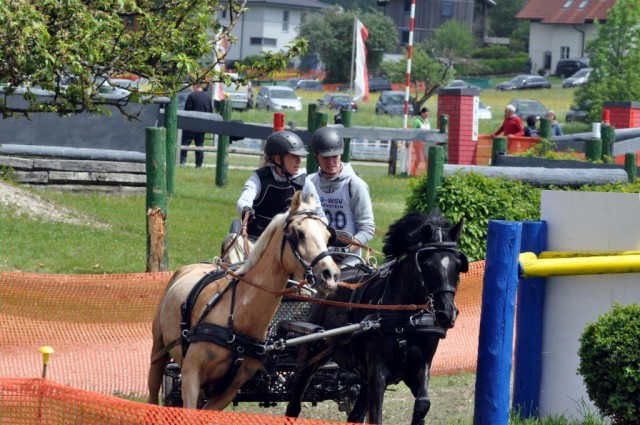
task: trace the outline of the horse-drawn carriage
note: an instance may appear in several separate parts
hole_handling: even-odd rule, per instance
[[[391,226],[385,238],[383,252],[389,261],[378,268],[363,265],[350,269],[352,277],[341,276],[349,284],[339,285],[339,271],[326,247],[333,235],[313,212],[313,205],[302,204],[299,196],[294,198],[289,212],[276,217],[258,240],[249,258],[237,271],[219,271],[212,265],[192,265],[183,267],[174,274],[154,319],[152,359],[149,374],[150,403],[156,403],[162,385],[165,405],[222,409],[231,403],[250,401],[266,406],[288,401],[286,416],[299,416],[302,401],[335,400],[341,409],[349,413],[348,421],[382,423],[382,398],[387,384],[404,381],[415,396],[412,425],[422,424],[430,405],[428,397],[429,369],[439,341],[454,324],[457,314],[454,299],[460,273],[468,270],[467,259],[457,246],[463,222],[452,226],[438,213],[427,216],[418,213],[408,214]],[[301,301],[286,289],[290,274],[300,275],[325,296],[321,301]]]

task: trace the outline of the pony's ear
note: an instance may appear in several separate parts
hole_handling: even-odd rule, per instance
[[[450,239],[457,242],[459,239],[461,237],[464,225],[464,219],[461,219],[460,221],[449,230],[449,233]]]
[[[305,203],[308,204],[311,209],[315,209],[315,208],[317,204],[315,195],[312,193],[306,198]]]
[[[416,242],[424,243],[427,243],[432,241],[433,240],[434,232],[435,230],[433,226],[429,224],[426,224],[419,229],[420,233],[420,240]]]
[[[290,213],[293,213],[298,211],[299,210],[302,203],[302,191],[298,191],[293,195],[290,208]]]

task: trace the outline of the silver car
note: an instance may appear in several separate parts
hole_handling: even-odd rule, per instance
[[[376,104],[375,109],[376,114],[400,115],[404,114],[405,100],[405,92],[401,91],[382,91],[379,99]],[[411,98],[409,104],[409,115],[413,115],[413,103]]]
[[[262,86],[259,90],[255,100],[255,105],[256,109],[262,109],[279,111],[284,110],[294,110],[298,111],[302,110],[301,98],[297,96],[295,92],[292,88],[285,86]]]

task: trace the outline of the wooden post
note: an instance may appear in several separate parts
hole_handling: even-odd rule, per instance
[[[637,153],[625,153],[625,170],[628,175],[628,183],[635,183],[637,176]]]
[[[542,138],[549,139],[551,136],[551,120],[547,118],[541,116],[540,121],[540,137]]]
[[[602,151],[603,158],[607,157],[606,161],[611,161],[612,151],[612,146],[615,141],[615,127],[608,124],[603,124],[601,127]]]
[[[227,183],[228,161],[228,152],[230,139],[230,135],[219,135],[218,142],[216,164],[216,186],[225,186]],[[227,122],[231,120],[231,102],[227,99],[221,100],[221,108],[223,119],[223,121]]]
[[[307,158],[307,165],[306,163],[307,173],[309,174],[317,172],[318,168],[317,160],[316,159],[314,153],[310,147],[309,150],[309,154]],[[316,112],[314,121],[316,128],[314,131],[322,127],[326,127],[328,122],[328,113],[324,112]]]
[[[166,180],[167,192],[170,197],[174,191],[176,159],[177,135],[177,96],[173,95],[169,104],[165,104],[164,125],[166,129]]]
[[[307,128],[309,133],[313,134],[319,126],[317,122],[318,115],[317,114],[318,108],[317,104],[313,103],[308,105]],[[308,175],[316,171],[317,171],[317,162],[315,158],[314,152],[312,150],[311,146],[308,146],[308,152],[306,166]],[[310,171],[313,169],[315,171]]]
[[[492,158],[491,160],[492,166],[495,162],[495,160],[498,155],[507,155],[507,137],[494,137],[492,147]]]
[[[599,161],[602,157],[602,143],[601,139],[597,138],[594,138],[587,140],[585,150],[585,156],[588,161]]]
[[[162,127],[148,127],[146,131],[146,162],[147,184],[146,194],[147,226],[147,272],[168,271],[168,257],[166,237],[167,196],[165,171],[166,165],[166,130]]]
[[[441,146],[430,146],[428,150],[427,190],[427,203],[428,213],[432,211],[435,208],[438,190],[442,185],[442,180],[444,172],[445,154],[445,149]]]
[[[449,130],[449,115],[445,114],[441,114],[439,117],[439,132],[442,134],[448,134]],[[448,140],[445,145],[444,155],[445,153],[444,162],[448,164],[449,154],[449,145]]]
[[[347,128],[351,127],[352,117],[353,111],[346,109],[340,111],[343,127]],[[350,162],[350,146],[351,138],[344,138],[344,151],[341,157],[341,162]]]

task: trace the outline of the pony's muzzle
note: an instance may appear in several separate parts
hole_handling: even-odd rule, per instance
[[[437,309],[435,313],[435,316],[437,324],[438,325],[446,329],[449,329],[453,327],[457,318],[459,311],[456,306],[454,301],[446,302],[442,307]]]
[[[331,257],[326,257],[315,266],[315,277],[318,284],[316,289],[326,295],[334,293],[337,289],[340,278],[340,270]]]

